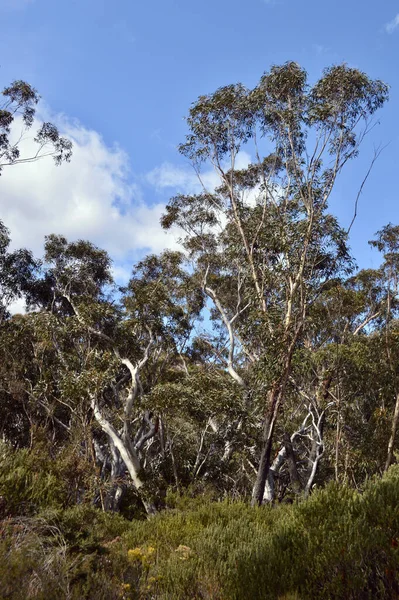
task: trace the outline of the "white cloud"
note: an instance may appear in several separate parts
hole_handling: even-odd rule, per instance
[[[7,309],[12,315],[17,314],[25,314],[26,310],[26,304],[24,299],[20,298],[12,302],[7,308]]]
[[[206,192],[212,193],[221,183],[220,177],[215,170],[209,168],[202,172],[199,177],[194,169],[189,167],[184,168],[165,162],[159,167],[157,167],[147,174],[146,179],[149,184],[153,186],[159,191],[166,189],[170,189],[171,193],[196,194],[203,192],[205,187]],[[251,162],[251,157],[246,151],[241,151],[237,154],[234,167],[238,170],[245,169]],[[256,188],[246,193],[244,200],[249,206],[255,206],[260,189]],[[224,227],[226,223],[226,216],[223,214],[219,214],[219,225]],[[224,163],[223,168],[228,171],[229,165]]]
[[[189,168],[185,169],[167,162],[156,168],[149,172],[146,177],[147,181],[159,191],[166,188],[172,188],[176,191],[181,193],[192,194],[198,193],[203,189],[201,183],[194,170]],[[220,182],[218,175],[213,171],[209,170],[201,174],[201,180],[208,191],[212,191]]]
[[[165,162],[159,167],[157,167],[147,174],[146,180],[159,191],[170,188],[172,193],[194,194],[202,192],[204,188],[211,193],[221,184],[220,178],[214,170],[208,169],[200,174],[200,181],[194,170],[189,168],[184,168]],[[243,201],[249,206],[255,207],[261,192],[259,184],[252,189],[248,191],[244,191]],[[235,169],[239,170],[247,168],[252,161],[250,154],[244,151],[240,151],[237,155],[235,163]],[[273,185],[270,184],[269,189],[276,201],[285,194],[282,189],[277,183]],[[222,166],[226,171],[229,165],[225,164]],[[221,218],[222,224],[225,220]]]
[[[399,24],[399,12],[394,18],[394,19],[385,25],[385,31],[389,34],[391,34],[398,28]]]
[[[37,256],[42,256],[44,237],[50,233],[63,234],[68,240],[87,239],[107,250],[113,259],[113,274],[118,284],[125,284],[129,279],[133,263],[145,253],[150,252],[158,253],[167,248],[178,248],[177,242],[180,232],[161,230],[160,219],[165,209],[164,200],[150,205],[145,203],[141,189],[130,172],[128,155],[120,148],[107,146],[98,132],[87,129],[79,123],[62,116],[55,117],[42,107],[41,119],[55,121],[62,133],[72,139],[74,145],[72,162],[56,167],[49,157],[36,162],[5,167],[0,178],[1,204],[1,218],[11,231],[12,247],[28,247]],[[145,181],[160,192],[189,194],[201,192],[202,188],[194,170],[189,167],[185,168],[165,162],[145,176]],[[203,183],[211,193],[220,182],[218,175],[209,168],[201,175]],[[236,169],[245,168],[251,161],[250,154],[241,151],[236,158]],[[34,133],[21,143],[21,156],[32,154]],[[251,206],[255,203],[256,190],[248,194],[247,201]],[[12,308],[12,312],[20,312],[24,308],[18,301]]]
[[[121,264],[117,265],[114,264],[112,267],[112,275],[117,284],[122,285],[126,284],[129,280],[132,272],[131,265],[128,267]]]
[[[51,233],[63,234],[68,240],[88,239],[108,251],[118,264],[125,268],[127,261],[133,262],[134,254],[142,251],[159,252],[166,248],[176,246],[176,239],[172,233],[165,233],[160,226],[160,218],[164,210],[164,203],[148,205],[144,202],[139,188],[132,180],[129,171],[129,161],[127,155],[118,147],[108,147],[99,134],[63,117],[56,119],[62,133],[72,139],[74,145],[72,162],[56,167],[51,159],[46,158],[37,162],[5,167],[0,179],[1,201],[1,218],[11,231],[12,247],[29,247],[37,256],[42,254],[44,236]],[[21,153],[28,155],[32,143],[32,136],[21,145]]]
[[[159,167],[157,167],[147,174],[146,178],[149,183],[159,190],[167,188],[172,188],[177,192],[189,194],[201,193],[204,186],[207,191],[212,192],[221,182],[219,177],[215,170],[208,169],[200,174],[200,180],[193,168],[184,168],[165,162]],[[245,169],[251,161],[250,155],[244,151],[240,151],[236,157],[235,166],[236,169]]]

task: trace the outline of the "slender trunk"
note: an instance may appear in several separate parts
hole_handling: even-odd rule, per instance
[[[337,483],[339,480],[339,453],[340,431],[340,414],[338,411],[337,420],[336,430],[335,449],[335,479]]]
[[[280,449],[271,466],[269,469],[268,475],[266,480],[265,489],[263,497],[263,503],[268,503],[274,501],[275,487],[275,478],[287,457],[287,445],[289,450],[288,444],[284,444]],[[293,469],[297,472],[296,463],[292,445],[297,436],[302,434],[307,428],[307,422],[310,415],[308,414],[305,418],[300,428],[289,437],[287,433],[284,439],[288,438],[292,451],[291,464],[291,483],[296,480],[296,476]],[[297,476],[300,485],[300,489],[302,488],[299,476]]]
[[[121,457],[124,462],[136,489],[139,492],[141,500],[146,511],[149,516],[155,514],[156,510],[154,504],[146,499],[142,492],[143,490],[144,482],[141,477],[141,465],[137,454],[131,445],[127,445],[121,438],[113,426],[102,414],[95,399],[92,397],[92,406],[95,418],[103,430],[110,438],[119,452]]]
[[[317,471],[320,460],[324,452],[323,435],[325,416],[325,412],[323,412],[316,427],[315,428],[311,454],[309,458],[310,471],[309,476],[307,482],[305,486],[304,492],[305,498],[309,495],[312,488]]]
[[[91,455],[94,469],[98,474],[98,480],[99,484],[98,491],[102,510],[104,513],[106,509],[104,500],[104,496],[102,486],[102,471],[106,462],[106,458],[103,453],[103,452],[90,433],[89,442]],[[96,498],[94,498],[92,503],[96,503]],[[97,445],[97,450],[95,449]]]
[[[314,462],[317,456],[317,451],[318,445],[315,436],[312,440],[312,442],[310,452],[307,459],[309,477],[313,467]]]
[[[272,447],[274,427],[279,406],[280,393],[276,385],[271,391],[269,405],[270,407],[265,418],[262,440],[262,448],[257,475],[253,491],[251,504],[254,506],[257,505],[261,505],[264,497],[265,487],[268,478],[270,467],[270,460]]]
[[[349,450],[347,449],[345,456],[344,474],[343,479],[343,484],[346,484],[348,477],[349,459]]]
[[[335,479],[337,483],[339,480],[339,459],[340,451],[341,429],[341,393],[340,376],[340,372],[338,369],[338,373],[337,400],[337,419],[336,428],[335,451]],[[330,386],[332,381],[332,377],[330,376],[325,387],[325,391],[322,397],[326,400],[328,396]]]
[[[179,491],[180,490],[180,486],[177,468],[174,454],[173,449],[172,441],[169,442],[169,447],[171,459],[173,474],[175,482],[176,489]]]
[[[387,458],[386,461],[384,471],[387,471],[392,462],[393,456],[393,451],[395,440],[399,416],[399,392],[396,393],[396,398],[394,414],[392,422],[391,432],[388,444]],[[393,375],[395,373],[393,364],[392,359],[390,343],[390,338],[389,334],[390,330],[390,321],[389,321],[391,306],[391,300],[390,287],[388,282],[387,308],[386,313],[386,350],[389,364]],[[390,279],[392,275],[390,272]]]
[[[313,462],[310,474],[307,482],[305,488],[304,493],[305,497],[309,496],[310,492],[312,488],[313,484],[315,478],[322,453],[318,448],[316,452],[316,456],[314,461]]]
[[[234,438],[236,433],[241,431],[243,424],[243,420],[240,416],[240,418],[232,423],[228,429],[227,435],[229,436],[225,443],[223,455],[221,460],[225,464],[229,462],[234,451],[235,445],[235,440]]]
[[[166,452],[169,452],[174,480],[176,488],[179,491],[180,486],[177,468],[173,448],[173,441],[170,437],[166,425],[164,421],[161,416],[160,421],[161,441],[162,447],[166,458]],[[168,476],[165,472],[165,479],[168,480]]]
[[[291,360],[295,343],[301,328],[297,328],[294,337],[289,346],[281,378],[275,382],[270,392],[269,407],[264,422],[262,450],[256,480],[253,491],[251,505],[261,505],[264,497],[265,487],[270,468],[270,460],[273,441],[274,428],[277,418],[280,405],[284,396],[287,383],[291,368]]]
[[[289,475],[292,489],[295,494],[299,494],[302,489],[302,485],[299,476],[297,468],[295,456],[292,443],[289,434],[285,432],[284,439],[284,446],[286,451],[286,455]]]
[[[106,505],[107,510],[115,512],[119,512],[122,499],[126,489],[126,486],[121,483],[126,467],[116,447],[111,438],[109,438],[109,443],[111,455],[111,480],[114,484],[107,494]]]
[[[392,462],[393,456],[393,452],[396,434],[398,425],[399,417],[399,392],[396,396],[396,400],[394,414],[392,424],[391,433],[388,445],[388,451],[387,458],[384,471],[387,471]]]
[[[266,504],[273,502],[275,495],[275,471],[271,468],[270,467],[268,474],[265,485],[263,497],[263,503]]]
[[[272,438],[271,431],[268,424],[266,424],[264,429],[269,428],[269,432],[267,433],[262,450],[255,484],[253,489],[252,500],[251,502],[252,506],[261,505],[265,495],[265,488],[269,473],[270,467],[270,458],[272,442]]]

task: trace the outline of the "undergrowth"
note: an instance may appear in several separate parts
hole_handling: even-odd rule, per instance
[[[76,599],[193,600],[344,599],[393,599],[399,597],[399,467],[394,465],[383,479],[376,479],[368,483],[362,493],[333,484],[315,493],[308,500],[289,505],[253,508],[242,502],[216,502],[203,498],[202,503],[169,495],[170,505],[176,506],[147,521],[137,520],[129,521],[115,514],[104,513],[87,505],[64,509],[57,506],[45,509],[33,516],[11,516],[2,520],[0,542],[0,598],[21,599]]]

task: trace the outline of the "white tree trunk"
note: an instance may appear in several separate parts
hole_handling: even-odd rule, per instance
[[[110,422],[103,416],[98,406],[96,399],[93,396],[91,404],[93,410],[94,416],[104,432],[109,436],[118,450],[124,462],[135,487],[139,493],[141,488],[145,485],[140,476],[141,466],[139,458],[135,450],[124,442]],[[155,506],[150,502],[149,502],[140,494],[142,502],[148,515],[153,515],[156,511]]]

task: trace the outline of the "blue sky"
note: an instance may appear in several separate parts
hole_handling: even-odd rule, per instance
[[[157,252],[162,246],[157,220],[167,198],[178,188],[190,183],[186,164],[176,151],[186,132],[184,118],[192,101],[222,85],[239,81],[251,87],[271,65],[294,59],[307,69],[311,82],[320,76],[323,67],[344,61],[391,85],[390,101],[379,115],[381,123],[366,141],[360,158],[351,164],[337,186],[332,208],[346,226],[350,221],[357,190],[372,158],[374,145],[388,145],[373,170],[360,201],[359,214],[351,238],[353,252],[360,265],[379,264],[378,256],[368,250],[367,242],[376,230],[389,221],[399,223],[399,214],[396,179],[399,150],[399,68],[399,1],[388,0],[379,3],[342,0],[332,2],[285,0],[201,0],[149,0],[145,2],[121,0],[0,0],[0,87],[15,79],[25,79],[38,89],[46,103],[43,109],[80,143],[73,165],[62,175],[51,165],[22,166],[1,178],[3,207],[1,217],[11,228],[17,244],[26,238],[35,251],[47,227],[56,227],[61,210],[60,233],[64,219],[68,236],[88,237],[105,246],[115,255],[120,270],[143,252],[143,246]],[[126,228],[119,253],[117,227],[107,238],[107,226],[114,206],[130,214],[131,236]],[[160,169],[169,170],[168,185],[156,185]],[[68,195],[68,182],[79,180],[75,185],[73,201]],[[73,222],[68,222],[70,202],[75,210]],[[89,198],[90,193],[100,198],[95,206]],[[109,212],[101,215],[101,206],[107,206]],[[41,191],[29,196],[34,185]],[[78,174],[78,160],[83,167]],[[26,222],[27,209],[31,220]]]

